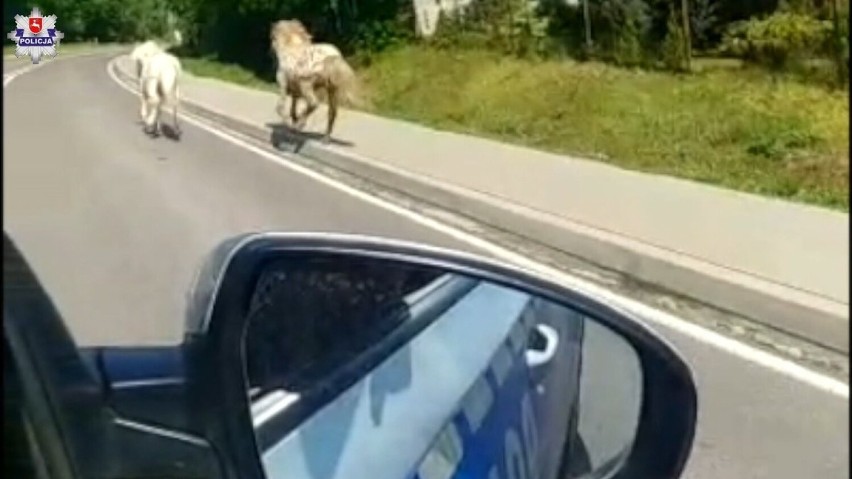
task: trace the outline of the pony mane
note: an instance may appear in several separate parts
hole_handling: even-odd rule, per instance
[[[292,38],[300,39],[305,44],[310,44],[312,40],[312,36],[305,27],[299,20],[279,20],[273,24],[270,33],[270,39],[273,45],[280,45],[285,46],[293,44]]]
[[[134,49],[131,54],[131,56],[136,57],[143,56],[147,56],[158,51],[164,50],[164,48],[154,40],[149,40],[142,43],[137,43]]]

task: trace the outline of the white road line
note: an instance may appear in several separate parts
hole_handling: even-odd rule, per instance
[[[3,74],[3,87],[5,88],[12,81],[19,76],[32,71],[47,64],[60,60],[88,56],[102,53],[97,51],[90,52],[78,53],[59,57],[58,55],[43,57],[39,63],[35,64],[31,63],[28,65]],[[21,57],[19,58],[13,55],[4,56],[4,61],[8,60],[17,59],[22,60],[29,57]]]
[[[602,287],[533,260],[489,241],[378,197],[321,174],[309,168],[287,160],[283,155],[274,154],[256,146],[239,133],[226,133],[216,126],[194,115],[183,113],[184,119],[209,133],[288,169],[361,200],[389,211],[485,251],[502,260],[533,270],[556,280],[565,285],[622,308],[630,310],[645,320],[675,331],[703,343],[831,394],[849,400],[849,384],[811,370],[793,362],[758,349],[632,299],[624,297]],[[112,71],[112,66],[118,59],[114,59],[107,65],[107,72],[111,79],[128,92],[136,95],[134,89],[123,83]],[[4,86],[13,79],[4,79]]]
[[[29,72],[38,67],[44,65],[44,63],[37,64],[32,64],[22,68],[14,70],[11,72],[3,74],[3,87],[5,88],[12,81],[19,76]]]
[[[849,385],[832,377],[813,371],[794,362],[774,355],[654,308],[635,300],[624,297],[590,282],[535,261],[487,240],[413,211],[321,174],[309,168],[290,161],[284,156],[271,153],[254,145],[241,134],[234,132],[226,133],[216,126],[192,114],[183,113],[183,117],[192,124],[222,139],[252,152],[265,159],[371,204],[395,213],[417,223],[445,234],[459,241],[472,245],[501,259],[543,274],[565,285],[617,306],[631,311],[646,320],[676,331],[697,341],[709,345],[745,360],[762,366],[831,394],[849,400]],[[136,91],[119,79],[112,70],[115,59],[107,65],[107,74],[122,88],[135,95]]]

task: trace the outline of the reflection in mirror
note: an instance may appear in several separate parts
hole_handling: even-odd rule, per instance
[[[585,324],[582,346],[582,360],[578,405],[577,436],[589,455],[589,470],[596,472],[590,477],[601,478],[612,477],[630,451],[639,423],[642,393],[642,369],[635,351],[623,338],[599,323],[588,319]]]
[[[619,334],[565,306],[514,288],[428,266],[338,253],[312,253],[286,256],[265,265],[259,276],[249,310],[244,349],[247,390],[257,445],[268,478],[418,477],[422,479],[458,477],[563,479],[584,477],[605,478],[615,473],[632,447],[638,423],[642,396],[642,370],[634,349]]]

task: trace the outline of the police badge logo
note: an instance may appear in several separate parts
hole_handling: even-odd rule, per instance
[[[16,29],[8,34],[8,38],[16,43],[15,56],[19,58],[29,56],[34,64],[38,64],[42,56],[57,56],[56,48],[65,34],[55,29],[57,17],[53,15],[43,17],[39,9],[35,7],[28,18],[21,15],[15,15]]]

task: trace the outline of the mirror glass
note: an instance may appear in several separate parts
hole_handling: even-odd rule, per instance
[[[639,417],[642,393],[642,369],[634,348],[615,331],[565,305],[490,281],[401,261],[332,253],[292,255],[266,263],[257,278],[244,337],[246,384],[257,447],[268,479],[288,478],[518,478],[556,479],[585,477],[606,478],[616,472],[633,446]]]

